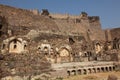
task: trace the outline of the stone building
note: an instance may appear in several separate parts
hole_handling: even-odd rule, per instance
[[[27,42],[21,38],[20,38],[13,37],[9,38],[3,41],[1,51],[3,53],[25,53],[23,52],[27,51]]]
[[[19,75],[21,76],[26,75],[30,76],[28,77],[39,75],[45,72],[45,73],[50,74],[55,77],[66,76],[74,75],[79,74],[86,74],[104,72],[112,71],[117,70],[115,69],[119,67],[119,61],[120,45],[119,30],[102,30],[99,16],[90,16],[85,12],[81,12],[81,14],[79,15],[61,14],[55,14],[49,13],[49,11],[45,9],[44,9],[40,14],[38,10],[29,10],[21,9],[3,5],[0,5],[0,43],[1,47],[0,58],[1,63],[0,67],[1,73],[5,75],[1,77],[9,76],[13,75],[10,71],[15,70],[16,73],[14,75]],[[118,36],[113,36],[117,31]],[[8,71],[8,74],[5,74],[5,72]],[[63,72],[63,75],[58,73]]]

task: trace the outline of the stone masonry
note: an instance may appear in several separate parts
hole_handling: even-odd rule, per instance
[[[61,14],[57,14],[49,13],[48,9],[44,9],[40,12],[37,10],[29,10],[11,7],[10,6],[0,5],[0,60],[0,79],[5,80],[17,80],[18,77],[19,79],[20,80],[33,80],[40,79],[45,80],[49,78],[64,77],[70,76],[73,75],[82,75],[96,73],[114,71],[119,71],[120,69],[120,45],[119,28],[107,30],[102,30],[99,16],[90,16],[85,12],[81,12],[81,14],[79,15]]]

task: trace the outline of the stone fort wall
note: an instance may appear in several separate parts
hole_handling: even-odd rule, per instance
[[[0,10],[1,14],[0,14],[1,16],[5,16],[6,20],[6,23],[10,25],[8,27],[11,31],[15,31],[13,33],[16,35],[21,35],[21,34],[25,35],[27,31],[28,32],[32,29],[42,31],[49,31],[61,33],[72,34],[74,35],[76,33],[80,34],[83,33],[87,39],[88,36],[89,37],[93,40],[97,39],[98,40],[105,40],[104,36],[104,32],[101,28],[100,20],[98,16],[88,16],[87,13],[82,13],[79,15],[62,14],[51,13],[50,12],[48,16],[41,15],[41,11],[40,13],[37,9],[32,10],[28,10],[20,9],[8,6],[0,5]],[[89,33],[89,35],[86,34]],[[51,16],[52,18],[49,17]]]
[[[50,17],[51,16],[54,18],[64,19],[71,18],[71,19],[80,18],[80,15],[72,15],[65,13],[67,14],[62,14],[54,13],[50,13]]]
[[[67,13],[63,14],[57,13],[50,13],[50,16],[54,18],[64,19],[68,18],[68,17],[73,19],[78,18],[80,18],[80,15],[71,15]],[[38,9],[34,9],[32,10],[28,10],[31,12],[36,15],[41,15],[41,13]]]

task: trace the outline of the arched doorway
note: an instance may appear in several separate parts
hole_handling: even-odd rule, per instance
[[[112,71],[112,67],[110,65],[109,70],[110,71]]]
[[[105,67],[101,67],[101,71],[104,72],[105,71],[104,68]]]
[[[80,69],[76,72],[80,75],[82,74],[82,73],[81,69]]]
[[[70,55],[70,51],[66,48],[61,48],[59,51],[60,58],[61,62],[70,62],[70,58],[71,60]]]
[[[98,73],[101,72],[99,67],[98,69],[97,67],[97,71]]]
[[[105,67],[105,69],[108,73],[109,70],[108,67]]]
[[[68,76],[72,75],[70,73],[70,71],[67,71]]]
[[[93,68],[92,71],[92,73],[96,73],[96,68]]]
[[[72,70],[71,73],[71,75],[76,75],[76,70]]]
[[[9,42],[9,53],[21,53],[22,52],[24,47],[23,46],[22,42],[17,39],[13,39],[13,40]]]
[[[88,72],[89,75],[90,73],[91,75],[92,71],[89,67]]]

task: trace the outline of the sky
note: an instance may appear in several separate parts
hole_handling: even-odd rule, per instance
[[[89,16],[99,16],[100,18],[101,25],[103,29],[109,28],[113,28],[120,27],[120,0],[0,0],[0,4],[8,5],[11,6],[19,8],[28,9],[37,9],[41,11],[43,9],[49,9],[47,10],[51,13],[60,13],[64,14],[66,13],[74,15],[80,15],[80,13],[84,11],[85,12],[87,12]]]

